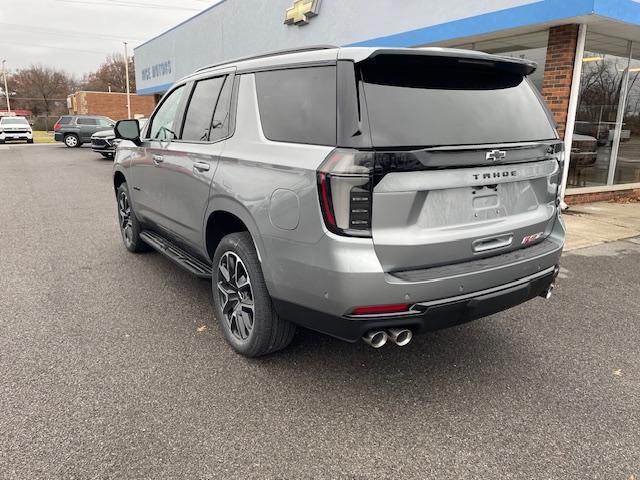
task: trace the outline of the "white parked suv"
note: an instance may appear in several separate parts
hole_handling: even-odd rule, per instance
[[[0,144],[3,144],[7,141],[24,140],[28,143],[33,143],[33,134],[31,126],[27,119],[25,117],[14,116],[10,117],[0,117]]]

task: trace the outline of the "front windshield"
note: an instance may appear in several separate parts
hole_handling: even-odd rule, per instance
[[[104,127],[114,127],[116,122],[111,119],[107,117],[97,118],[99,126]]]
[[[6,118],[6,117],[1,119],[1,123],[4,125],[29,125],[28,121],[24,118]]]

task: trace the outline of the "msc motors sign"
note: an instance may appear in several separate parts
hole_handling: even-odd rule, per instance
[[[146,81],[162,77],[171,74],[171,63],[170,59],[165,61],[142,69],[141,74],[142,80]]]

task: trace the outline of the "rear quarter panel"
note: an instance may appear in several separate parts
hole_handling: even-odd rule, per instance
[[[261,126],[255,84],[254,74],[243,74],[240,79],[235,133],[226,143],[212,186],[205,224],[209,215],[218,210],[230,211],[243,220],[252,234],[262,262],[266,282],[271,294],[277,296],[278,285],[292,269],[284,267],[279,260],[284,250],[312,252],[312,246],[318,243],[325,233],[319,207],[316,183],[316,170],[334,147],[330,146],[305,145],[270,141],[264,137]],[[300,264],[300,269],[295,269],[297,274],[304,274],[304,265]]]

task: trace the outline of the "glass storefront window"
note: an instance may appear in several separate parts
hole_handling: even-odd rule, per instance
[[[538,65],[537,70],[529,78],[539,91],[542,92],[542,87],[546,61],[548,38],[549,33],[547,29],[542,31],[529,33],[515,36],[503,37],[495,39],[456,45],[452,45],[452,48],[459,48],[471,50],[475,50],[498,55],[507,56],[535,61]]]
[[[629,60],[629,41],[609,37],[588,31],[584,50],[580,90],[569,169],[568,187],[578,187],[602,185],[607,184],[611,159],[613,155],[619,104]]]

